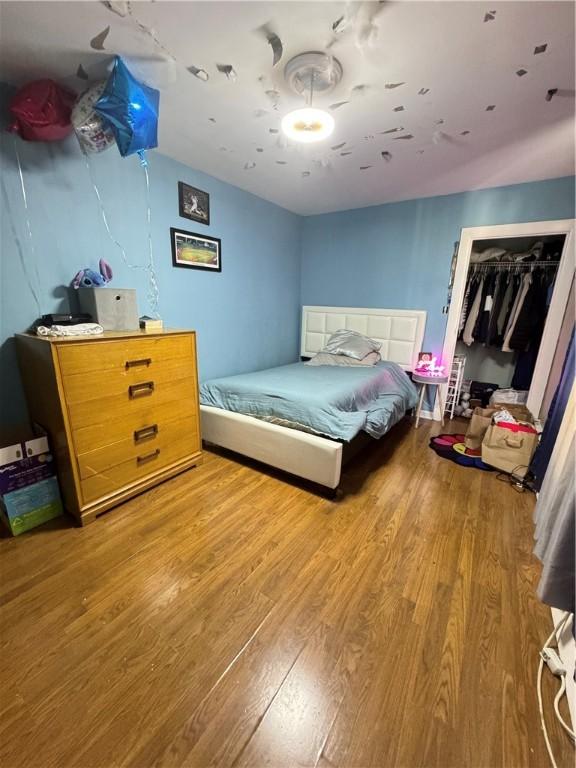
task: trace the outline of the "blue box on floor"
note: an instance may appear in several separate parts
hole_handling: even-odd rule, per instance
[[[47,435],[26,437],[14,442],[0,446],[0,516],[12,534],[16,536],[62,514],[63,510],[53,457],[51,453]]]

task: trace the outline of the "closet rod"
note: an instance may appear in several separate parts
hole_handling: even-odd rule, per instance
[[[514,269],[541,268],[558,267],[560,263],[559,261],[537,261],[535,262],[513,262],[471,263],[470,265],[474,270],[485,269]]]

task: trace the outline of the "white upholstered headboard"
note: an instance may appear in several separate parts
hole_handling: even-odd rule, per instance
[[[340,329],[354,330],[374,339],[382,344],[380,352],[383,360],[395,362],[406,370],[413,370],[418,354],[422,349],[427,312],[420,310],[377,309],[341,307],[303,306],[302,311],[301,342],[300,357],[312,357],[325,346],[330,335]]]

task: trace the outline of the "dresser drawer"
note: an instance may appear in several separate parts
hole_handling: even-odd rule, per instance
[[[59,343],[57,349],[59,364],[62,378],[64,382],[69,376],[82,373],[103,373],[111,370],[119,372],[137,368],[150,371],[171,360],[195,360],[195,339],[191,333],[171,336],[141,337],[130,339],[108,340],[93,340],[79,343],[77,342]]]
[[[99,373],[89,372],[78,373],[68,376],[62,383],[66,401],[69,405],[84,402],[99,400],[106,396],[125,395],[138,397],[138,385],[148,382],[152,382],[155,389],[158,385],[187,378],[196,378],[196,366],[193,358],[178,358],[147,366],[113,369],[109,369]],[[146,394],[146,388],[142,388],[141,393],[143,398]]]
[[[154,425],[172,421],[178,418],[187,418],[192,417],[198,420],[197,404],[195,399],[189,398],[185,401],[173,400],[157,405],[149,401],[142,403],[138,412],[129,414],[111,421],[103,421],[73,430],[72,435],[74,450],[77,455],[89,452],[115,443],[123,440],[128,436]]]
[[[170,441],[159,441],[155,447],[151,445],[143,446],[141,452],[132,458],[108,469],[99,474],[80,480],[80,484],[83,501],[87,504],[114,494],[139,481],[144,480],[166,467],[195,454],[199,454],[198,433],[192,433],[186,436]]]
[[[189,416],[185,418],[179,418],[173,421],[152,423],[145,427],[131,432],[127,430],[125,438],[111,444],[77,455],[80,478],[84,480],[100,473],[106,473],[112,468],[127,462],[136,461],[140,464],[147,462],[137,461],[138,457],[154,455],[149,460],[150,466],[154,466],[159,455],[155,453],[156,449],[165,452],[168,447],[177,442],[186,441],[188,454],[200,451],[200,442],[197,416]]]
[[[174,381],[162,381],[158,382],[151,378],[130,386],[121,394],[104,395],[96,399],[67,404],[69,421],[73,433],[77,430],[91,425],[104,424],[111,424],[126,417],[142,415],[159,406],[169,403],[173,405],[172,411],[175,417],[179,414],[180,408],[187,401],[196,402],[196,380],[192,377]]]
[[[80,481],[80,486],[84,503],[88,504],[104,497],[112,495],[141,480],[145,480],[166,467],[179,461],[183,461],[188,457],[200,453],[196,448],[198,437],[194,434],[154,447],[150,446],[143,448],[141,453],[129,460],[108,469],[101,473]]]

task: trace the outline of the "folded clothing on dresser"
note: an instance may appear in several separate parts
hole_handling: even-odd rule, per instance
[[[36,333],[41,336],[67,336],[90,335],[101,335],[104,331],[104,327],[96,323],[82,323],[74,325],[61,325],[43,326],[41,325],[36,328]]]

